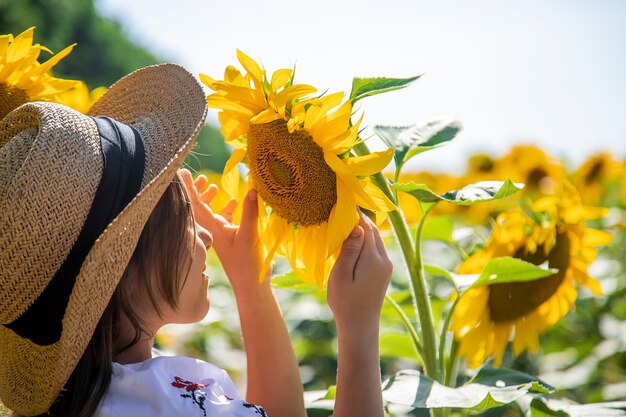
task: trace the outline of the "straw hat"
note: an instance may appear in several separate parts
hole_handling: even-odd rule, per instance
[[[182,67],[171,63],[141,69],[121,79],[92,107],[90,114],[107,116],[134,129],[112,122],[117,130],[143,143],[144,153],[143,176],[122,212],[113,212],[88,245],[81,234],[90,212],[102,208],[93,204],[106,171],[99,127],[95,119],[58,104],[38,102],[26,104],[14,110],[0,122],[0,399],[8,407],[23,415],[36,415],[47,411],[62,389],[82,355],[104,310],[128,263],[147,219],[184,160],[204,123],[206,108],[205,93],[193,76]],[[43,290],[51,286],[66,287],[70,300],[58,307],[58,297],[47,295],[49,304],[36,313],[36,301],[46,298]],[[77,265],[75,277],[62,272],[71,257]],[[49,311],[60,311],[58,323],[51,322]],[[20,324],[20,320],[29,315],[30,324]],[[46,331],[57,326],[58,333]],[[85,257],[74,257],[83,250]]]

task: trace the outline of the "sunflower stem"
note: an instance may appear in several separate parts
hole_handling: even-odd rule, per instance
[[[412,296],[421,331],[423,346],[424,374],[438,381],[439,375],[437,364],[437,341],[428,289],[425,279],[421,257],[415,258],[420,254],[419,247],[419,240],[415,246],[406,221],[400,209],[388,213],[402,251],[409,273]],[[393,194],[386,178],[379,172],[371,177],[374,184],[393,202],[397,205],[397,201]],[[365,143],[359,143],[352,148],[360,157],[371,153],[369,149]]]
[[[429,213],[436,204],[430,204],[425,206],[421,205],[422,209],[422,215],[418,223],[416,232],[414,257],[415,271],[415,277],[412,277],[413,285],[421,291],[416,291],[416,299],[422,332],[422,336],[427,346],[434,351],[431,355],[432,365],[435,368],[429,376],[438,381],[440,378],[439,368],[437,366],[437,347],[436,334],[429,295],[428,287],[426,282],[421,251],[421,237],[424,224]],[[427,343],[427,338],[431,340]]]
[[[447,370],[445,366],[445,355],[446,339],[448,332],[449,325],[455,308],[460,298],[458,288],[456,288],[457,296],[447,314],[446,314],[441,332],[439,343],[439,358],[438,356],[439,373],[443,380],[447,380],[448,375]]]
[[[453,338],[451,343],[449,360],[448,360],[446,368],[444,384],[447,386],[451,386],[452,383],[457,381],[456,380],[458,370],[457,363],[457,358],[458,342]]]

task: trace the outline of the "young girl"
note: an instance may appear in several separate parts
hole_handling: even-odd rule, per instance
[[[219,216],[208,207],[217,189],[200,176],[194,183],[188,171],[177,172],[203,123],[206,111],[203,90],[186,70],[171,64],[141,69],[117,82],[92,109],[93,118],[49,102],[22,105],[0,122],[0,358],[0,400],[18,415],[95,416],[305,416],[298,366],[282,316],[267,277],[259,284],[262,251],[258,235],[255,190],[250,191],[244,199],[241,226],[232,225],[233,203]],[[339,347],[335,416],[383,416],[378,349],[378,320],[392,267],[376,227],[364,216],[344,245],[328,283],[328,302],[336,318]],[[213,365],[187,357],[151,357],[154,334],[166,323],[193,323],[203,318],[209,309],[209,277],[204,274],[206,250],[213,245],[235,292],[247,356],[248,385],[245,400],[240,398],[226,372]]]

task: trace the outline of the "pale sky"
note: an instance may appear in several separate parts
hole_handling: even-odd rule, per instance
[[[515,143],[536,143],[555,156],[565,157],[577,163],[593,151],[610,150],[619,158],[626,158],[626,0],[579,1],[575,0],[427,1],[394,0],[362,1],[319,0],[308,2],[280,0],[255,1],[227,0],[98,0],[98,7],[106,15],[120,20],[131,37],[158,55],[186,66],[194,73],[207,73],[215,78],[222,77],[225,66],[237,63],[235,50],[239,48],[262,63],[269,72],[297,64],[296,82],[314,85],[321,91],[349,91],[353,76],[377,76],[400,77],[423,74],[422,78],[407,89],[365,99],[361,103],[365,125],[407,125],[426,122],[439,116],[453,116],[463,123],[464,129],[453,145],[418,156],[412,165],[414,169],[460,172],[470,152],[484,151],[499,155]],[[216,121],[215,111],[210,112],[209,121]]]

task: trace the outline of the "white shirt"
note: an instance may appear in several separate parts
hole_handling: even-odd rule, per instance
[[[240,399],[232,381],[225,371],[214,365],[195,359],[179,356],[161,356],[138,363],[124,365],[114,362],[111,383],[94,417],[152,417],[156,416],[223,417],[267,417],[262,408],[248,403]]]

